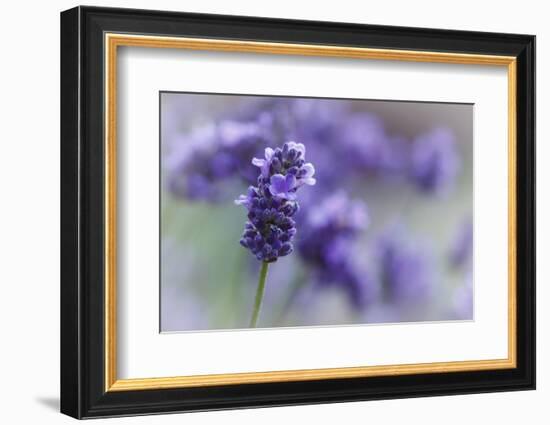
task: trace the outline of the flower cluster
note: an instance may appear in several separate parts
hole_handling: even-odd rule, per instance
[[[353,242],[369,224],[369,219],[366,206],[363,202],[350,200],[345,192],[339,191],[328,197],[315,208],[311,209],[304,222],[302,232],[303,236],[298,243],[298,250],[303,260],[317,271],[320,284],[328,285],[338,285],[346,292],[351,303],[355,308],[360,309],[365,306],[369,298],[368,280],[365,274],[360,275],[352,262],[354,247]]]
[[[251,163],[260,168],[260,175],[257,180],[257,186],[250,186],[246,195],[241,195],[235,202],[246,207],[248,211],[248,218],[243,235],[240,241],[241,245],[250,250],[258,260],[266,262],[274,262],[280,257],[290,254],[293,250],[292,240],[296,232],[296,224],[293,218],[299,208],[296,198],[296,192],[302,185],[314,185],[316,181],[314,177],[315,170],[312,164],[305,162],[305,146],[299,143],[287,142],[280,149],[265,148],[265,159],[254,158]]]
[[[233,177],[237,177],[252,184],[256,179],[256,170],[250,162],[250,158],[274,140],[272,117],[268,114],[261,114],[254,120],[246,121],[224,120],[216,125],[208,125],[195,130],[190,136],[186,143],[181,143],[167,158],[168,173],[167,178],[168,187],[172,194],[178,197],[196,200],[218,201],[223,194],[221,183]]]
[[[229,179],[236,177],[249,184],[255,184],[256,172],[249,159],[280,139],[298,139],[310,146],[312,160],[322,171],[317,177],[321,185],[328,190],[334,190],[345,180],[352,180],[359,174],[378,179],[404,177],[426,194],[437,195],[444,193],[456,179],[460,166],[459,153],[456,148],[455,135],[448,128],[436,127],[410,140],[388,134],[383,121],[378,115],[366,112],[353,112],[347,103],[333,100],[305,99],[282,100],[255,104],[255,112],[235,113],[238,118],[223,118],[215,125],[209,125],[194,131],[177,144],[176,150],[167,154],[167,182],[169,190],[177,197],[195,200],[220,201],[227,192],[223,185]],[[347,163],[345,169],[333,166],[335,160]]]
[[[419,189],[427,193],[431,193],[436,194],[444,192],[454,181],[459,170],[460,163],[459,156],[455,146],[455,137],[452,132],[445,128],[437,128],[429,132],[419,136],[414,140],[411,156],[411,177]]]
[[[373,176],[385,177],[397,173],[402,170],[404,163],[402,140],[399,138],[392,138],[387,133],[382,120],[378,116],[367,113],[356,113],[346,118],[339,135],[343,145],[342,149],[343,159],[351,160],[354,167],[357,171]]]
[[[404,236],[406,232],[402,226],[393,226],[386,230],[379,238],[377,242],[377,257],[380,268],[379,272],[382,285],[382,295],[385,301],[395,303],[413,303],[417,301],[426,300],[430,295],[433,285],[433,271],[431,267],[431,259],[428,254],[429,250]]]

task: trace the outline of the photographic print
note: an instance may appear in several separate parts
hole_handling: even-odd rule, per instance
[[[312,326],[351,325],[473,319],[473,104],[373,100],[339,99],[170,92],[160,92],[160,152],[161,161],[160,216],[161,332]]]

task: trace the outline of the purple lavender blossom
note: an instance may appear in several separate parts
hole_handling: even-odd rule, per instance
[[[458,228],[449,254],[450,263],[457,268],[463,267],[472,263],[473,247],[473,225],[471,217],[469,217],[462,222]]]
[[[257,186],[250,186],[246,195],[241,195],[234,203],[246,206],[248,213],[248,218],[243,235],[240,241],[241,245],[251,251],[257,259],[268,263],[274,262],[280,257],[290,254],[293,250],[292,241],[296,232],[295,222],[293,218],[299,207],[296,198],[296,192],[302,185],[315,185],[315,180],[313,176],[315,172],[313,165],[305,162],[305,146],[299,143],[287,142],[280,149],[265,148],[265,159],[253,158],[252,163],[261,169]]]
[[[429,193],[437,193],[441,194],[453,184],[459,170],[460,164],[460,159],[455,144],[455,136],[450,130],[443,128],[437,128],[427,133],[419,136],[413,142],[411,157],[411,175],[418,188],[423,191]]]
[[[296,199],[296,195],[294,190],[297,186],[297,180],[295,176],[291,174],[288,174],[285,176],[281,174],[276,174],[270,177],[270,185],[269,190],[271,195],[279,197],[283,199],[292,200]]]
[[[311,266],[315,267],[320,285],[338,284],[347,294],[352,305],[357,309],[362,309],[368,302],[370,297],[368,281],[368,276],[364,273],[359,274],[357,269],[352,261],[352,256],[354,248],[354,241],[362,231],[369,226],[369,218],[366,206],[363,202],[350,200],[344,191],[340,191],[328,197],[318,205],[310,210],[303,223],[302,235],[298,244],[299,253],[304,261]]]
[[[320,146],[332,145],[336,141],[349,108],[349,102],[336,100],[316,99],[294,99],[289,104],[289,110],[288,131],[294,136],[308,145],[314,144]]]
[[[292,99],[287,104],[289,117],[286,121],[287,135],[290,140],[299,140],[308,146],[308,159],[315,164],[318,171],[316,177],[323,190],[335,190],[342,182],[343,173],[341,167],[334,167],[334,161],[340,159],[339,151],[341,150],[340,133],[344,121],[349,109],[349,102],[340,100],[314,99]],[[315,191],[308,191],[306,197],[312,196],[316,200]]]
[[[427,251],[403,236],[405,232],[401,226],[394,226],[382,234],[376,245],[380,280],[382,284],[383,298],[387,301],[397,303],[408,303],[421,301],[430,296],[433,285],[433,276],[431,266],[431,259]]]
[[[383,123],[379,118],[371,114],[365,113],[357,113],[346,119],[345,123],[342,127],[340,136],[343,144],[345,145],[345,153],[350,160],[361,169],[370,173],[376,173],[382,171],[386,166],[386,161],[391,160],[388,150],[387,138]]]

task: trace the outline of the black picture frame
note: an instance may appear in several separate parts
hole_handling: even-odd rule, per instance
[[[526,35],[443,30],[260,18],[90,7],[78,7],[61,12],[61,412],[76,418],[83,418],[305,404],[535,389],[535,36]],[[517,248],[517,368],[510,369],[337,379],[113,392],[105,392],[104,291],[104,146],[104,36],[105,32],[129,33],[289,43],[514,56],[517,60]]]

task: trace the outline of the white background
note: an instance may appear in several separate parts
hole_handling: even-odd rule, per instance
[[[307,369],[507,358],[507,267],[508,216],[498,211],[507,211],[508,150],[507,127],[507,67],[448,64],[407,63],[392,61],[343,60],[339,58],[320,58],[133,48],[123,48],[119,54],[118,129],[119,186],[118,237],[119,251],[118,286],[118,378],[137,378],[300,369]],[[158,90],[241,93],[460,102],[474,104],[474,259],[475,321],[258,330],[237,330],[226,332],[159,333],[159,264],[158,187],[158,137],[159,131]],[[225,77],[219,78],[219,69],[227,73]],[[219,357],[220,346],[225,354]],[[489,163],[492,171],[486,172]]]
[[[4,4],[0,28],[3,43],[0,85],[1,122],[0,183],[2,202],[0,213],[0,280],[3,290],[0,308],[0,328],[2,339],[0,354],[1,421],[8,424],[31,423],[70,423],[71,419],[58,415],[59,344],[59,11],[76,5],[71,1],[27,2]],[[169,1],[98,1],[96,5],[149,8],[339,21],[491,31],[534,33],[538,35],[538,141],[538,217],[544,218],[538,223],[538,390],[534,392],[507,393],[295,407],[118,419],[109,423],[248,424],[314,421],[318,423],[388,423],[457,424],[490,422],[499,424],[526,423],[548,423],[547,403],[550,398],[550,369],[549,294],[550,264],[544,260],[550,248],[550,196],[546,185],[550,178],[550,167],[543,167],[545,159],[550,157],[550,146],[542,141],[550,138],[550,124],[543,118],[549,116],[550,35],[543,1],[467,1],[444,3],[439,1],[359,2],[353,0],[334,2],[302,2],[280,0],[276,2],[207,0]]]

